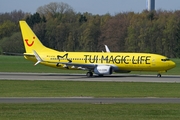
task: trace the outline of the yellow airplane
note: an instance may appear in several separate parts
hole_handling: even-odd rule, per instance
[[[41,64],[49,66],[56,68],[68,69],[77,70],[77,69],[82,70],[86,70],[88,71],[86,75],[89,77],[93,77],[93,73],[99,75],[99,76],[108,75],[112,74],[113,72],[122,73],[128,73],[132,71],[151,71],[158,72],[157,77],[161,77],[161,73],[171,69],[175,67],[176,65],[175,63],[166,57],[161,55],[156,54],[144,53],[139,53],[117,52],[110,52],[110,51],[106,45],[105,44],[106,52],[61,52],[45,47],[40,41],[25,21],[19,21],[21,30],[26,53],[24,53],[24,57],[29,60],[33,61],[36,63],[33,65]]]

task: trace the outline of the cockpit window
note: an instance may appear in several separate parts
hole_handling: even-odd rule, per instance
[[[164,58],[166,59],[161,59],[161,61],[170,61],[170,59],[168,58]]]

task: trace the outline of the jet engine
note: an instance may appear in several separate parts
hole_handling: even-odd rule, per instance
[[[113,70],[111,66],[96,66],[98,67],[94,68],[94,73],[100,75],[107,75],[112,74]]]

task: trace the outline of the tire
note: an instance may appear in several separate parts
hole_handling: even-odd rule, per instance
[[[91,72],[87,72],[86,75],[88,77],[92,77],[93,75],[93,73]]]

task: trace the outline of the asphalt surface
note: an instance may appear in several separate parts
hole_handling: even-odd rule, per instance
[[[115,74],[108,76],[101,77],[97,76],[96,76],[89,78],[85,76],[87,75],[81,74],[68,74],[50,73],[16,73],[0,72],[0,80],[53,80],[70,81],[106,81],[124,82],[161,82],[176,83],[180,83],[180,76],[178,75],[163,75],[161,76],[163,77],[159,78],[155,75],[141,75],[123,74]]]
[[[91,78],[87,78],[86,75],[82,74],[68,74],[48,73],[16,73],[0,72],[0,80],[51,80],[70,81],[103,81],[130,82],[157,82],[176,83],[180,83],[180,76],[176,76],[172,75],[173,76],[166,75],[162,75],[162,77],[157,79],[156,75],[141,75],[121,74],[114,74],[110,76],[106,76],[102,77],[95,76]],[[1,97],[0,99],[0,103],[98,103],[96,104],[111,103],[180,103],[180,98],[103,98],[83,97],[76,97],[78,98],[70,97],[66,98],[52,97],[39,97],[41,98],[35,97]]]

